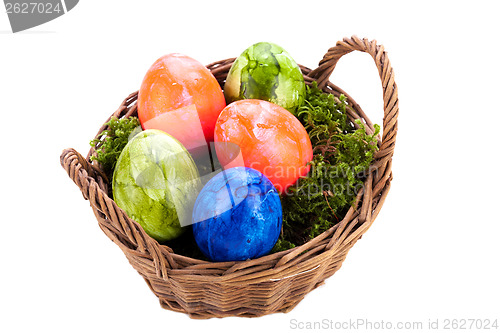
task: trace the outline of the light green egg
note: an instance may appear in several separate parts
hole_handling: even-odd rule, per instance
[[[114,172],[112,185],[114,200],[128,215],[142,226],[146,233],[160,242],[173,239],[183,234],[186,225],[190,224],[193,206],[201,187],[201,183],[198,170],[191,156],[180,142],[164,132],[157,130],[145,130],[134,137],[127,144],[119,156]]]

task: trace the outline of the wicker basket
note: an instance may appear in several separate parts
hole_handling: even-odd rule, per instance
[[[147,235],[138,223],[129,218],[108,195],[108,185],[98,165],[90,162],[89,158],[94,152],[92,148],[85,159],[74,149],[64,150],[59,161],[90,203],[100,227],[109,238],[121,248],[131,264],[145,280],[164,308],[189,314],[193,318],[203,318],[232,316],[255,317],[278,312],[288,312],[300,302],[306,294],[320,285],[340,268],[349,250],[368,229],[378,214],[388,193],[392,176],[391,168],[397,130],[398,106],[398,96],[392,68],[383,47],[372,41],[351,37],[339,42],[327,52],[314,71],[300,65],[307,85],[316,80],[320,88],[337,96],[343,94],[347,96],[350,105],[349,120],[360,119],[367,124],[367,128],[374,130],[371,121],[349,95],[331,83],[329,78],[338,61],[342,56],[355,50],[369,53],[375,62],[382,82],[384,106],[383,133],[370,173],[357,197],[357,203],[348,212],[342,221],[317,237],[298,247],[256,259],[239,262],[209,262],[191,258],[174,253],[172,249],[159,243]],[[216,62],[207,66],[222,86],[235,58]],[[127,97],[113,116],[128,117],[137,113],[137,92]],[[107,127],[101,126],[98,135]]]

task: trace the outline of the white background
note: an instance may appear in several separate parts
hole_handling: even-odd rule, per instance
[[[438,320],[441,327],[446,319],[500,319],[499,235],[500,231],[498,179],[500,52],[498,13],[495,1],[421,1],[409,3],[394,1],[309,1],[301,3],[264,1],[225,2],[85,0],[61,18],[22,33],[12,34],[3,7],[0,14],[1,185],[0,274],[0,332],[156,332],[197,331],[206,332],[271,332],[294,331],[294,324],[328,320],[336,322],[364,319],[374,322],[422,321],[425,329],[429,320]],[[117,246],[111,242],[99,228],[89,205],[58,163],[62,149],[72,147],[85,154],[98,128],[129,93],[137,90],[147,69],[158,57],[171,52],[185,53],[205,64],[238,55],[248,46],[259,41],[271,41],[284,47],[298,63],[314,68],[327,50],[339,40],[355,34],[384,44],[396,73],[400,103],[399,130],[393,168],[393,187],[375,224],[351,250],[342,268],[320,288],[313,291],[291,312],[254,319],[237,318],[194,320],[183,314],[164,310]],[[382,88],[373,62],[368,55],[351,53],[340,61],[331,80],[352,95],[374,122],[382,124]]]

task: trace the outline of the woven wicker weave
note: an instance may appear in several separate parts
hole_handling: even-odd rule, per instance
[[[378,69],[382,83],[384,106],[383,133],[372,168],[363,188],[358,195],[356,205],[350,209],[342,221],[319,236],[296,248],[255,259],[241,262],[209,262],[191,258],[174,253],[170,248],[150,238],[138,224],[127,216],[108,195],[108,184],[95,161],[91,163],[89,157],[95,152],[92,148],[85,158],[73,149],[65,149],[61,156],[61,164],[90,203],[100,227],[109,238],[121,248],[131,264],[143,277],[164,308],[189,314],[193,318],[203,318],[233,316],[255,317],[277,312],[288,312],[300,302],[306,294],[320,285],[340,268],[349,250],[368,229],[378,214],[388,193],[392,176],[391,168],[397,130],[398,96],[392,68],[383,47],[372,41],[351,37],[339,42],[327,52],[314,71],[300,65],[307,85],[316,80],[320,88],[337,96],[343,94],[347,96],[350,104],[349,120],[360,119],[366,123],[368,128],[373,130],[372,123],[349,95],[331,83],[329,78],[341,56],[356,50],[371,54]],[[127,97],[113,116],[126,117],[137,114],[137,92]],[[222,85],[235,58],[216,62],[207,66]],[[102,125],[96,137],[107,127]]]

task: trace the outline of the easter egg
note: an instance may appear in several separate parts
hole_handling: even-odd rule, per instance
[[[309,163],[313,157],[310,139],[306,130],[296,117],[283,108],[275,104],[260,100],[248,99],[234,102],[228,105],[221,113],[215,127],[215,147],[217,156],[224,169],[239,166],[246,166],[257,170],[264,174],[274,185],[281,194],[295,183],[299,177],[307,175],[309,168]]]
[[[213,261],[236,261],[256,258],[266,254],[273,248],[280,234],[282,223],[282,210],[279,195],[270,181],[262,173],[250,168],[236,167],[220,172],[208,181],[199,194],[194,205],[192,230],[197,245],[204,254]]]
[[[221,111],[226,105],[222,90],[216,79],[207,68],[197,61],[185,55],[176,53],[166,55],[158,59],[149,69],[144,78],[138,94],[137,113],[143,129],[159,129],[173,136],[178,140],[189,150],[201,146],[206,146],[208,142],[212,142],[214,128],[217,118]]]
[[[282,48],[276,44],[264,42],[260,42],[253,45],[246,49],[235,61],[229,71],[224,87],[224,94],[228,104],[234,101],[244,99],[260,99],[272,102],[279,105],[295,114],[303,103],[305,96],[306,90],[303,76],[299,67],[290,55]]]
[[[185,226],[191,224],[192,207],[201,187],[197,168],[191,156],[178,140],[163,132],[158,130],[144,130],[131,139],[122,151],[117,161],[113,175],[112,188],[114,199],[118,206],[124,210],[128,216],[140,224],[148,235],[159,241],[165,241],[173,239],[182,234]]]

